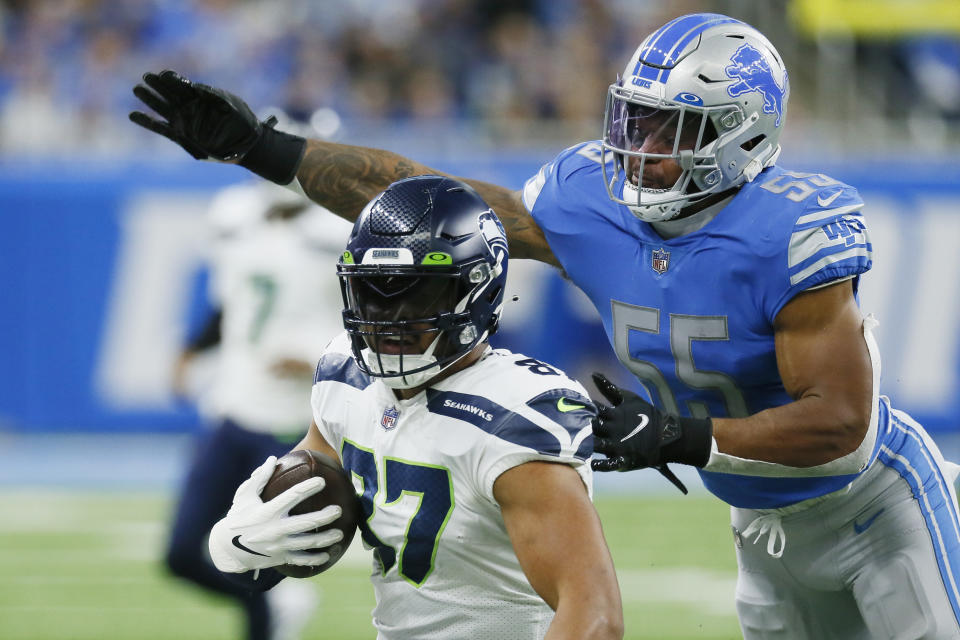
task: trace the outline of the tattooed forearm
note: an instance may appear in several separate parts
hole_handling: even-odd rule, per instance
[[[511,257],[532,259],[556,266],[560,266],[551,251],[543,233],[523,204],[520,193],[489,183],[473,180],[465,180],[478,191],[481,196],[493,209],[502,223],[507,235]]]
[[[414,175],[419,175],[432,172],[429,168],[392,152],[376,149],[310,140],[297,174],[300,184],[311,199],[348,220],[354,221],[368,201],[394,181]]]
[[[428,174],[448,175],[390,151],[314,140],[309,140],[297,174],[300,183],[308,197],[338,215],[351,221],[355,220],[366,204],[393,182],[410,176]],[[533,259],[556,265],[556,260],[549,248],[542,232],[524,206],[519,193],[490,183],[465,179],[493,209],[501,220],[507,233],[511,253],[514,257]]]

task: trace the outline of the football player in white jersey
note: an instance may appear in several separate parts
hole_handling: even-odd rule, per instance
[[[321,208],[279,186],[261,181],[229,186],[216,194],[209,207],[211,296],[217,309],[205,328],[184,352],[175,376],[174,388],[185,389],[189,364],[197,354],[218,347],[209,399],[201,391],[200,400],[210,405],[214,425],[200,433],[174,513],[165,559],[174,575],[237,601],[245,613],[248,640],[293,640],[316,608],[318,597],[312,584],[293,582],[268,594],[250,592],[227,580],[208,560],[205,541],[210,528],[229,508],[235,487],[267,456],[285,453],[302,435],[302,427],[311,417],[308,396],[315,363],[325,344],[316,332],[332,332],[340,323],[339,313],[324,301],[338,292],[329,264],[339,254],[351,225],[324,212]]]
[[[860,313],[857,286],[874,259],[863,201],[855,189],[819,172],[782,169],[777,163],[789,96],[788,75],[778,51],[760,32],[737,19],[717,14],[690,14],[673,19],[646,37],[609,89],[603,137],[564,149],[518,192],[476,180],[467,181],[494,208],[506,228],[513,255],[557,265],[591,298],[620,361],[648,388],[650,402],[597,378],[599,388],[614,406],[600,410],[595,449],[609,457],[592,462],[598,470],[660,468],[673,461],[697,466],[706,488],[730,505],[739,565],[736,606],[745,638],[960,638],[960,530],[951,468],[924,429],[880,394],[880,368],[870,320]],[[257,121],[238,97],[168,72],[147,75],[134,91],[162,120],[134,111],[131,120],[175,141],[196,157],[235,162],[274,182],[302,188],[312,199],[347,219],[356,219],[368,194],[402,177],[438,171],[392,152],[297,138]]]
[[[491,208],[467,184],[442,176],[421,176],[396,182],[368,204],[359,218],[337,268],[343,291],[345,334],[331,342],[318,362],[312,395],[313,423],[298,448],[310,448],[339,460],[352,476],[367,519],[360,524],[363,541],[373,550],[376,604],[372,620],[381,640],[413,638],[588,639],[622,638],[622,610],[614,569],[591,498],[592,421],[596,410],[582,386],[548,364],[488,344],[501,315],[508,262],[506,235]],[[341,531],[302,534],[340,515],[335,505],[310,515],[288,516],[258,497],[276,462],[270,457],[238,491],[231,512],[212,529],[210,554],[221,570],[238,573],[284,564],[324,564],[327,554],[315,551],[340,541]],[[291,489],[304,497],[323,489],[309,480]],[[266,587],[276,582],[279,574],[262,572],[255,578]]]

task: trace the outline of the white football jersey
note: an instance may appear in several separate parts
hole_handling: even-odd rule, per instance
[[[591,493],[592,419],[596,410],[582,386],[548,364],[504,350],[488,350],[480,361],[406,400],[398,400],[382,382],[361,372],[352,356],[345,333],[332,342],[319,362],[312,398],[314,418],[323,437],[340,455],[345,468],[351,473],[368,519],[360,528],[365,544],[374,547],[373,583],[377,602],[372,618],[380,640],[416,638],[542,639],[553,617],[553,611],[533,590],[521,569],[493,494],[494,481],[503,471],[532,460],[572,464]]]
[[[276,433],[302,433],[312,417],[308,400],[312,377],[278,375],[275,368],[282,359],[300,360],[313,366],[330,336],[342,329],[340,293],[335,264],[349,234],[351,224],[314,205],[291,220],[268,219],[265,214],[276,203],[300,197],[270,183],[255,183],[227,188],[213,202],[209,213],[215,235],[211,260],[211,296],[223,307],[222,333],[212,407],[216,414],[233,419],[249,430]]]

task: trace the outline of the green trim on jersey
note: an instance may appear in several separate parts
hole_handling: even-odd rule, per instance
[[[449,468],[442,466],[416,462],[390,456],[384,456],[384,468],[391,461],[409,468],[424,468],[433,469],[444,472],[447,482],[447,489],[449,493],[449,505],[443,519],[436,528],[429,560],[429,567],[419,579],[413,578],[405,568],[410,528],[418,518],[425,496],[425,492],[402,489],[394,500],[384,503],[385,507],[390,505],[397,504],[401,501],[404,495],[416,496],[418,500],[417,508],[408,522],[404,534],[404,540],[398,558],[398,573],[408,582],[419,589],[433,572],[441,535],[450,519],[455,506],[454,486]],[[385,472],[385,480],[389,485],[389,478]]]
[[[367,544],[373,548],[373,552],[380,570],[381,576],[385,576],[394,564],[393,560],[383,553],[382,549],[389,549],[396,557],[396,550],[382,541],[373,530],[370,524],[378,512],[378,497],[383,491],[384,482],[381,481],[379,467],[376,463],[376,455],[373,449],[362,446],[345,437],[341,443],[340,454],[341,461],[345,460],[343,448],[348,444],[357,451],[369,455],[375,475],[372,479],[374,485],[371,497],[371,511],[361,527],[361,534]],[[357,494],[359,499],[366,491],[366,478],[352,469],[347,469],[353,478],[358,479],[361,485],[361,491]]]

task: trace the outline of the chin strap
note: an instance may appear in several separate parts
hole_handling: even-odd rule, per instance
[[[390,388],[403,389],[417,387],[438,374],[441,370],[437,359],[433,354],[442,336],[438,335],[423,354],[378,354],[371,349],[367,351],[366,359],[367,365],[372,371],[380,375],[384,384]],[[397,373],[408,368],[414,373],[403,375],[383,375],[387,373]]]
[[[664,203],[656,202],[656,195],[648,194],[646,202],[640,203],[641,194],[639,189],[626,180],[622,188],[621,196],[631,213],[639,219],[649,223],[669,221],[681,213],[681,201],[675,200]],[[627,199],[627,194],[632,195],[635,203],[631,204]]]
[[[746,182],[752,182],[762,170],[775,164],[781,153],[781,148],[778,144],[767,159],[768,160],[762,162],[758,157],[751,160],[743,170],[743,175]]]
[[[759,159],[755,158],[749,162],[742,172],[746,183],[752,182],[756,177],[763,170],[763,166]]]

